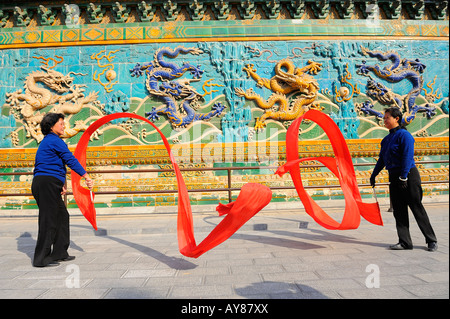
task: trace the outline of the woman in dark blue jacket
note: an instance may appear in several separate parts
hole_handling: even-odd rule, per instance
[[[82,166],[69,150],[67,144],[60,138],[64,133],[64,115],[57,113],[47,113],[41,121],[40,126],[44,137],[40,144],[36,153],[35,164],[33,174],[32,193],[39,208],[39,228],[33,263],[34,267],[41,267],[58,265],[60,261],[64,261],[73,260],[75,257],[69,255],[67,251],[70,243],[69,222],[69,214],[64,204],[62,196],[66,191],[64,186],[66,177],[66,165],[85,179],[87,187],[92,189],[93,185],[93,181]]]
[[[409,227],[408,206],[409,206],[426,241],[429,251],[433,251],[437,250],[437,240],[425,209],[422,204],[423,191],[421,185],[421,180],[419,172],[415,164],[414,157],[414,139],[410,133],[401,125],[402,121],[402,114],[398,107],[392,107],[385,110],[384,119],[384,126],[389,129],[389,133],[381,142],[381,148],[378,160],[370,178],[370,183],[373,188],[375,185],[375,178],[384,167],[389,171],[389,188],[399,240],[398,244],[389,247],[395,250],[413,249],[413,244],[410,236]]]

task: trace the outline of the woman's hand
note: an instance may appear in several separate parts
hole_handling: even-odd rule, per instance
[[[370,178],[370,185],[373,189],[375,186],[375,176],[372,175]]]
[[[399,185],[401,189],[407,189],[408,187],[408,185],[407,178],[403,179],[404,178],[399,177]]]
[[[67,190],[67,189],[64,185],[61,192],[62,197],[63,196],[66,194]]]
[[[87,173],[86,175],[82,176],[85,178],[86,185],[91,191],[93,188],[93,181],[89,176]]]

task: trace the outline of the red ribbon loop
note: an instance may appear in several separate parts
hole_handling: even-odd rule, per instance
[[[276,173],[281,176],[289,171],[298,194],[304,206],[307,213],[319,224],[325,228],[330,229],[354,229],[358,227],[360,223],[360,215],[370,222],[377,225],[383,225],[378,203],[366,203],[362,202],[350,153],[344,138],[338,127],[330,117],[320,111],[314,110],[310,110],[302,116],[296,119],[290,126],[286,134],[286,155],[287,163],[279,168]],[[328,215],[312,198],[306,191],[303,186],[300,170],[299,163],[303,161],[309,161],[312,160],[317,160],[327,167],[338,179],[344,195],[345,203],[345,211],[341,224]],[[322,128],[329,138],[335,155],[335,157],[312,157],[299,159],[298,150],[298,134],[300,125],[303,119],[312,121],[316,123]]]
[[[151,122],[147,119],[138,115],[131,113],[116,113],[103,117],[91,124],[83,134],[79,141],[75,150],[74,154],[84,168],[86,165],[86,151],[90,136],[100,127],[106,123],[115,119],[123,117],[136,118],[144,121],[151,125],[160,135],[167,150],[175,172],[178,186],[178,204],[177,233],[180,253],[188,257],[192,257],[196,258],[228,239],[233,234],[252,217],[268,204],[272,197],[272,193],[269,187],[260,184],[250,183],[244,185],[236,201],[225,205],[220,204],[217,208],[218,214],[226,216],[199,245],[196,245],[194,234],[194,229],[192,213],[188,192],[179,168],[171,151],[169,143],[161,131]],[[81,176],[72,171],[72,186],[74,197],[79,208],[85,217],[97,231],[96,214],[94,204],[90,196],[90,191],[80,185]]]

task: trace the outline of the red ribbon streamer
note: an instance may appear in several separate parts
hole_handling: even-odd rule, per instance
[[[360,215],[370,222],[379,225],[383,225],[378,203],[363,203],[358,188],[355,174],[350,154],[344,138],[338,127],[330,117],[316,110],[310,110],[301,117],[295,120],[289,128],[286,135],[287,163],[278,169],[276,173],[281,176],[289,171],[294,182],[295,187],[307,213],[318,223],[328,229],[354,229],[358,227],[360,222]],[[91,135],[102,125],[112,120],[123,117],[136,118],[144,121],[151,125],[160,135],[167,150],[176,175],[178,187],[178,206],[177,233],[180,253],[188,257],[198,257],[226,240],[251,218],[269,203],[272,197],[272,191],[266,186],[255,183],[244,184],[236,201],[225,205],[221,204],[216,208],[220,216],[227,215],[198,246],[195,240],[192,213],[188,192],[179,168],[171,151],[169,143],[161,131],[148,119],[132,113],[116,113],[104,117],[92,123],[83,134],[77,145],[74,155],[85,168],[86,164],[86,150]],[[303,187],[300,171],[299,163],[307,160],[318,160],[333,172],[338,178],[343,191],[346,206],[343,218],[340,224],[323,211],[321,207],[309,196]],[[303,119],[308,119],[317,123],[325,132],[329,138],[336,157],[320,157],[298,158],[298,129]],[[89,191],[80,185],[81,176],[72,171],[72,185],[74,196],[78,206],[85,217],[97,231],[95,207]]]
[[[223,219],[201,243],[197,246],[195,242],[192,213],[188,192],[179,168],[171,151],[170,146],[166,138],[160,130],[151,122],[147,119],[138,115],[130,113],[116,113],[103,117],[91,124],[83,134],[78,143],[74,153],[75,156],[84,167],[86,167],[86,151],[90,137],[99,127],[108,122],[115,119],[125,117],[140,119],[151,125],[160,135],[167,150],[176,175],[178,187],[178,204],[177,233],[180,253],[188,257],[196,258],[211,249],[225,241],[241,227],[246,222],[269,203],[272,197],[272,191],[266,186],[255,183],[249,183],[244,185],[235,202],[230,203],[226,205],[220,204],[216,209],[220,215],[226,215]],[[72,183],[73,193],[77,204],[84,216],[92,225],[97,230],[95,206],[91,198],[90,191],[80,185],[81,176],[72,171]]]
[[[383,225],[378,203],[366,203],[362,202],[350,153],[344,138],[338,127],[330,117],[320,111],[314,110],[310,110],[302,116],[296,119],[290,126],[286,134],[286,155],[287,163],[279,168],[276,173],[281,176],[289,171],[292,178],[298,194],[304,206],[307,213],[319,224],[327,229],[356,229],[360,223],[360,216],[362,216],[368,221],[377,225]],[[303,161],[309,161],[311,160],[317,160],[327,167],[338,179],[344,195],[345,203],[345,209],[342,221],[339,223],[327,214],[311,197],[304,188],[302,182],[299,163]],[[299,159],[298,152],[298,134],[300,125],[303,119],[312,121],[316,123],[322,128],[329,138],[336,158],[328,157],[312,157]]]

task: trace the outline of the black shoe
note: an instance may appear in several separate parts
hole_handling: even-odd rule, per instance
[[[61,265],[59,263],[59,262],[54,261],[52,262],[51,262],[46,265],[34,265],[34,267],[40,267],[38,268],[47,267],[53,267]]]
[[[437,242],[431,242],[427,244],[429,245],[428,246],[427,250],[432,252],[437,250],[438,248]]]
[[[388,247],[392,250],[412,250],[412,248],[405,247],[403,244],[399,243],[398,243],[394,245],[389,246],[391,247]]]
[[[69,256],[67,257],[62,259],[54,260],[57,262],[61,262],[70,261],[75,259],[75,256]]]
[[[58,262],[52,261],[54,262],[50,262],[49,265],[48,263],[46,267],[51,267],[58,266],[61,264]]]

